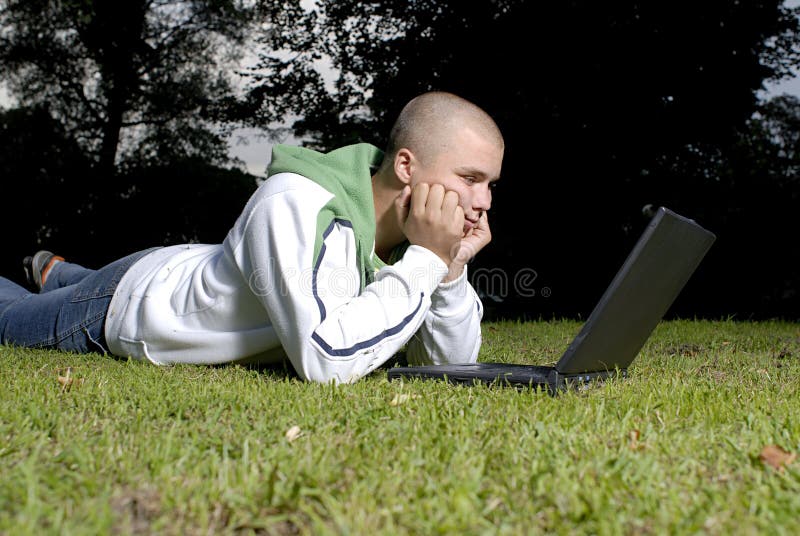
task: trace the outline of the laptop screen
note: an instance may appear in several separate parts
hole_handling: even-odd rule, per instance
[[[556,365],[558,373],[575,373],[603,370],[626,369],[637,355],[654,329],[666,313],[715,240],[716,236],[693,221],[662,207],[657,212],[592,312],[585,324]]]

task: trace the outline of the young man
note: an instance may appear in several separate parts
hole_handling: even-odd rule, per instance
[[[451,93],[433,92],[418,96],[405,106],[393,127],[385,155],[369,144],[357,144],[323,154],[297,147],[275,146],[267,180],[256,190],[222,244],[170,246],[139,252],[94,272],[42,251],[27,260],[27,268],[42,292],[35,295],[0,277],[0,343],[75,351],[101,351],[160,364],[289,361],[301,378],[314,381],[352,382],[376,369],[405,345],[410,364],[475,362],[480,346],[481,302],[468,282],[466,263],[491,240],[487,214],[491,204],[491,185],[499,178],[505,142],[493,120],[479,107]]]

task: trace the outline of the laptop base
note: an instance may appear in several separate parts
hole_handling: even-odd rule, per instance
[[[539,387],[554,395],[569,388],[580,390],[589,388],[592,383],[616,376],[626,377],[626,370],[619,370],[564,374],[559,372],[552,366],[543,366],[501,363],[482,363],[403,367],[396,367],[388,370],[388,379],[392,380],[417,378],[442,380],[454,384],[476,385],[481,383],[494,386],[514,387],[518,389],[535,388]]]

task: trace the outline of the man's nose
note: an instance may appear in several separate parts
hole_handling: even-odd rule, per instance
[[[491,190],[489,187],[488,183],[483,183],[479,187],[474,200],[474,209],[481,211],[487,211],[491,208],[492,195]]]

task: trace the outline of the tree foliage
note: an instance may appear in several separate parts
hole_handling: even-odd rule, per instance
[[[265,70],[252,94],[270,102],[282,101],[286,110],[304,117],[296,126],[319,146],[337,146],[352,133],[354,124],[383,130],[407,99],[427,89],[451,89],[486,105],[502,123],[524,124],[528,130],[591,130],[584,137],[615,119],[617,132],[628,132],[628,141],[639,139],[640,130],[673,132],[677,127],[711,139],[731,125],[741,125],[752,112],[763,80],[785,76],[798,59],[796,12],[782,7],[779,0],[752,2],[711,1],[701,5],[685,0],[664,4],[623,1],[603,4],[586,0],[546,4],[512,0],[461,2],[454,0],[359,1],[351,0],[318,0],[315,10],[293,12],[294,24],[269,33],[259,69]],[[338,73],[330,91],[323,85],[319,58],[327,58]]]
[[[51,114],[93,159],[102,174],[111,174],[120,161],[165,162],[178,157],[204,156],[209,162],[225,162],[227,147],[214,124],[226,114],[219,104],[232,93],[235,81],[226,67],[239,58],[253,18],[253,9],[236,0],[128,0],[113,2],[97,0],[6,0],[0,6],[0,66],[12,93],[23,106],[46,106]]]

